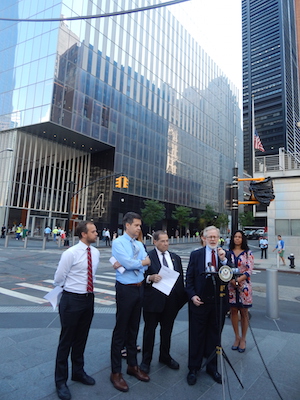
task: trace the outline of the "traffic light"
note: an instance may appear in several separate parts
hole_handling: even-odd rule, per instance
[[[121,177],[117,177],[115,183],[115,187],[120,188],[128,188],[129,184],[129,179],[125,176],[119,176]]]
[[[125,175],[123,178],[123,186],[122,187],[124,188],[128,188],[129,184],[129,180]]]
[[[123,177],[121,176],[119,177],[117,177],[115,181],[115,187],[120,188],[122,187],[122,179]]]

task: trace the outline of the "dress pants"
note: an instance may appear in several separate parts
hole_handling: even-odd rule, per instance
[[[266,260],[267,258],[267,248],[261,248],[261,259],[265,258],[264,257],[264,255]]]
[[[217,366],[216,347],[221,344],[221,331],[222,331],[225,319],[225,312],[222,312],[221,322],[220,319],[220,311],[218,306],[216,310],[216,303],[207,303],[199,306],[195,313],[189,306],[189,351],[188,368],[191,370],[199,370],[201,369],[203,357],[210,358],[210,361],[206,364],[206,369],[212,371],[217,371]]]
[[[154,344],[155,340],[155,333],[158,323],[160,323],[160,353],[159,358],[165,362],[169,362],[171,358],[170,353],[171,338],[174,322],[175,319],[178,313],[178,309],[175,302],[168,301],[172,299],[167,299],[165,307],[162,312],[149,312],[143,311],[143,315],[145,323],[144,327],[143,338],[143,357],[142,364],[150,365],[152,360]]]
[[[64,291],[61,298],[59,306],[59,310],[61,325],[61,332],[57,352],[55,372],[55,380],[56,384],[66,383],[68,376],[68,357],[71,350],[72,376],[79,376],[83,374],[84,360],[84,352],[94,312],[94,293],[84,294],[79,294],[66,292]]]
[[[116,315],[116,322],[112,337],[111,348],[111,365],[112,373],[120,373],[122,366],[122,358],[121,351],[125,344],[127,352],[127,364],[130,366],[137,366],[137,351],[136,344],[139,328],[141,313],[141,309],[144,290],[144,286],[134,286],[121,284],[117,280],[116,285],[116,304],[117,308]]]

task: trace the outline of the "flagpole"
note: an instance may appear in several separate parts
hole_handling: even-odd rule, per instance
[[[254,177],[255,167],[255,155],[254,138],[255,129],[254,106],[254,95],[252,95],[252,136],[251,134],[252,140],[252,177]]]

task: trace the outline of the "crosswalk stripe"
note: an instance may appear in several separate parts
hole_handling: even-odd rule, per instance
[[[42,291],[49,292],[53,289],[42,286],[26,283],[20,283],[16,285],[26,287],[32,289],[40,290]],[[102,299],[95,298],[95,303],[106,305],[111,305],[115,304],[115,301],[106,300]],[[110,292],[112,293],[103,292],[107,294],[111,294],[115,295],[115,292]],[[94,289],[94,292],[100,292],[96,289]],[[32,298],[36,299],[35,297],[31,296],[29,297],[34,297]],[[100,293],[103,293],[101,289]],[[13,293],[15,293],[14,291]]]
[[[115,280],[115,273],[114,276],[100,275],[95,275],[96,278],[104,278],[110,280]]]
[[[27,283],[23,282],[24,283],[17,283],[16,285],[23,287],[34,289],[42,291],[49,292],[53,289],[51,288],[49,288],[44,286],[32,284]]]
[[[41,304],[47,303],[48,301],[42,298],[40,298],[22,293],[17,292],[12,290],[10,290],[0,287],[0,293],[3,294],[13,297],[36,303]]]
[[[94,290],[95,293],[101,293],[115,295],[115,291],[104,289],[100,289],[99,287],[99,289],[95,287]],[[44,280],[44,282],[49,283],[53,283],[53,281],[51,280]]]
[[[111,286],[114,287],[115,285],[115,283],[113,283],[101,280],[97,280],[93,283],[99,284],[103,284],[107,286]]]
[[[99,304],[108,305],[112,305],[116,303],[113,301],[106,300],[95,298],[94,297],[94,302]]]

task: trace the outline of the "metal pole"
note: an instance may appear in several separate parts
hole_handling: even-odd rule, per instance
[[[69,183],[69,189],[68,200],[67,209],[68,215],[65,228],[66,233],[66,237],[65,242],[68,242],[69,232],[69,225],[71,218],[72,214],[71,207],[72,199],[74,195],[74,189],[75,183],[72,181],[66,183]]]
[[[233,174],[232,191],[232,205],[231,209],[232,211],[231,230],[231,234],[233,234],[238,228],[238,168],[234,166],[233,170]]]
[[[272,269],[267,269],[267,283],[266,287],[267,307],[267,317],[271,318],[272,319],[277,319],[279,318],[278,307],[278,270]]]

